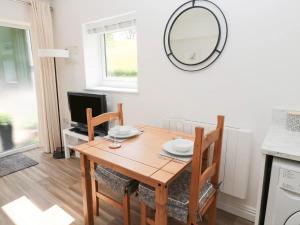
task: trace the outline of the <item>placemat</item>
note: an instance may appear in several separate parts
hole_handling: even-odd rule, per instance
[[[161,156],[175,159],[180,161],[187,162],[188,162],[192,160],[192,156],[179,156],[171,154],[164,150],[163,149],[160,153]]]

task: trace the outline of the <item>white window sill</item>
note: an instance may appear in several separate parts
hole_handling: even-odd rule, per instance
[[[125,93],[130,93],[134,94],[138,93],[138,89],[136,88],[124,88],[108,87],[96,87],[92,88],[87,88],[84,90],[93,91],[97,91],[108,92]]]

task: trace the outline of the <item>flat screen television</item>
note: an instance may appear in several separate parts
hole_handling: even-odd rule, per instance
[[[106,97],[105,95],[85,93],[75,92],[68,92],[68,99],[70,112],[71,116],[71,120],[77,124],[74,130],[78,132],[87,133],[87,126],[86,109],[88,108],[92,108],[92,113],[93,117],[94,117],[107,112],[107,106]],[[102,134],[106,135],[108,131],[108,125],[109,124],[105,123],[96,127],[95,128],[95,134],[101,135]]]

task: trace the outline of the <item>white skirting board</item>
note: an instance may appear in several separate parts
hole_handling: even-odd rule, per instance
[[[232,214],[253,222],[255,221],[256,211],[257,210],[253,207],[247,205],[236,203],[236,201],[231,201],[225,200],[227,201],[218,200],[217,204],[217,208]]]

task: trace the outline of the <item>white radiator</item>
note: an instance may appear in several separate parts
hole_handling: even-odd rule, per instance
[[[224,193],[244,200],[247,196],[249,178],[250,166],[251,155],[252,149],[252,131],[238,128],[229,127],[225,126],[223,138],[222,153],[220,173],[220,180],[222,183],[220,190]],[[194,134],[195,128],[197,126],[205,128],[205,133],[215,128],[217,125],[208,123],[198,122],[180,119],[174,118],[176,119],[168,119],[164,120],[163,126],[171,130],[180,131],[187,133]]]

